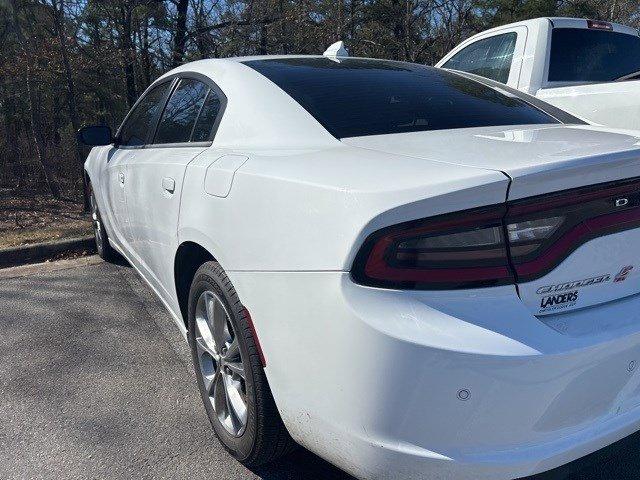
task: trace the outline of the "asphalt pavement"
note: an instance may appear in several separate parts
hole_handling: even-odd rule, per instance
[[[231,458],[217,443],[199,398],[187,346],[162,305],[129,266],[103,263],[96,256],[0,270],[0,479],[59,478],[189,478],[291,480],[346,480],[352,478],[302,448],[274,466],[257,471],[249,471]],[[607,479],[640,479],[640,436],[636,434],[600,452],[536,479],[600,480]]]

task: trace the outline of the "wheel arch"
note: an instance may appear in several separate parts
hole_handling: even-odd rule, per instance
[[[187,240],[181,243],[176,252],[174,260],[174,279],[177,299],[183,321],[187,327],[188,319],[188,301],[191,284],[196,272],[201,265],[208,261],[217,261],[216,257],[206,248],[194,241]]]
[[[83,169],[83,175],[88,186],[92,184],[92,181],[89,172],[85,166]]]

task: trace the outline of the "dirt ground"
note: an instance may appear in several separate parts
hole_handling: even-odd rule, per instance
[[[90,215],[83,212],[82,204],[69,201],[53,200],[50,196],[21,194],[17,195],[9,191],[0,191],[0,248],[16,246],[53,240],[63,238],[69,238],[88,235],[92,233],[91,228]]]

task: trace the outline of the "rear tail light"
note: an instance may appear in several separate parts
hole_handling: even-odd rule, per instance
[[[596,237],[628,229],[640,227],[640,180],[634,180],[604,184],[536,197],[504,205],[471,210],[401,224],[378,231],[367,239],[357,255],[352,272],[355,282],[371,286],[408,289],[449,289],[482,287],[529,281],[539,278],[554,268],[582,244]]]
[[[593,29],[607,30],[609,31],[613,30],[613,26],[611,23],[603,21],[593,20],[587,20],[587,24],[588,28]]]
[[[508,237],[511,244],[517,244],[527,242],[543,240],[550,237],[553,233],[563,221],[564,217],[559,216],[557,217],[550,217],[526,221],[521,222],[509,223],[507,226]]]
[[[557,193],[514,202],[509,206],[506,220],[510,241],[510,254],[515,276],[519,282],[530,281],[545,275],[581,245],[594,238],[608,234],[640,226],[640,181],[634,180],[604,184]],[[525,234],[520,241],[515,241],[511,236],[511,230],[522,228],[525,224],[537,226],[535,235],[539,238],[524,238]]]
[[[412,288],[435,289],[464,288],[512,283],[513,279],[509,269],[502,222],[506,209],[504,205],[467,211],[399,225],[382,230],[369,237],[357,257],[353,271],[354,278],[361,284],[393,288]]]

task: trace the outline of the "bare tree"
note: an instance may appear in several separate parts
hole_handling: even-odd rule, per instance
[[[106,123],[115,128],[142,91],[157,77],[172,67],[200,58],[279,53],[318,54],[336,40],[344,40],[352,55],[399,59],[432,64],[457,44],[474,33],[510,21],[545,15],[577,16],[608,20],[640,27],[640,3],[636,0],[618,0],[607,2],[600,0],[0,0],[0,116],[0,151],[6,156],[0,162],[4,184],[19,185],[23,190],[41,188],[43,178],[51,195],[79,198],[83,153],[73,134],[83,124]]]
[[[189,0],[172,0],[172,2],[175,6],[177,12],[175,26],[174,40],[172,60],[172,66],[175,67],[181,64],[184,58],[187,35],[187,17],[189,4]]]
[[[61,196],[61,192],[59,184],[55,174],[55,167],[46,154],[46,143],[44,135],[44,129],[40,109],[40,99],[34,83],[33,72],[34,59],[32,54],[30,41],[25,36],[21,27],[20,16],[21,6],[17,0],[11,0],[12,14],[12,28],[19,45],[20,45],[26,63],[25,70],[26,87],[27,87],[30,118],[30,128],[38,161],[42,168],[47,185],[52,196],[58,200]]]
[[[46,5],[51,7],[54,28],[59,42],[60,51],[67,90],[66,98],[67,102],[69,117],[74,132],[77,132],[81,127],[78,112],[76,91],[73,73],[70,62],[67,41],[67,36],[65,30],[65,5],[64,0],[50,0],[50,3],[45,1]],[[83,201],[85,212],[90,209],[89,191],[84,172],[82,154],[82,148],[77,139],[74,138],[75,159],[79,170],[79,175],[82,180],[83,190]]]

